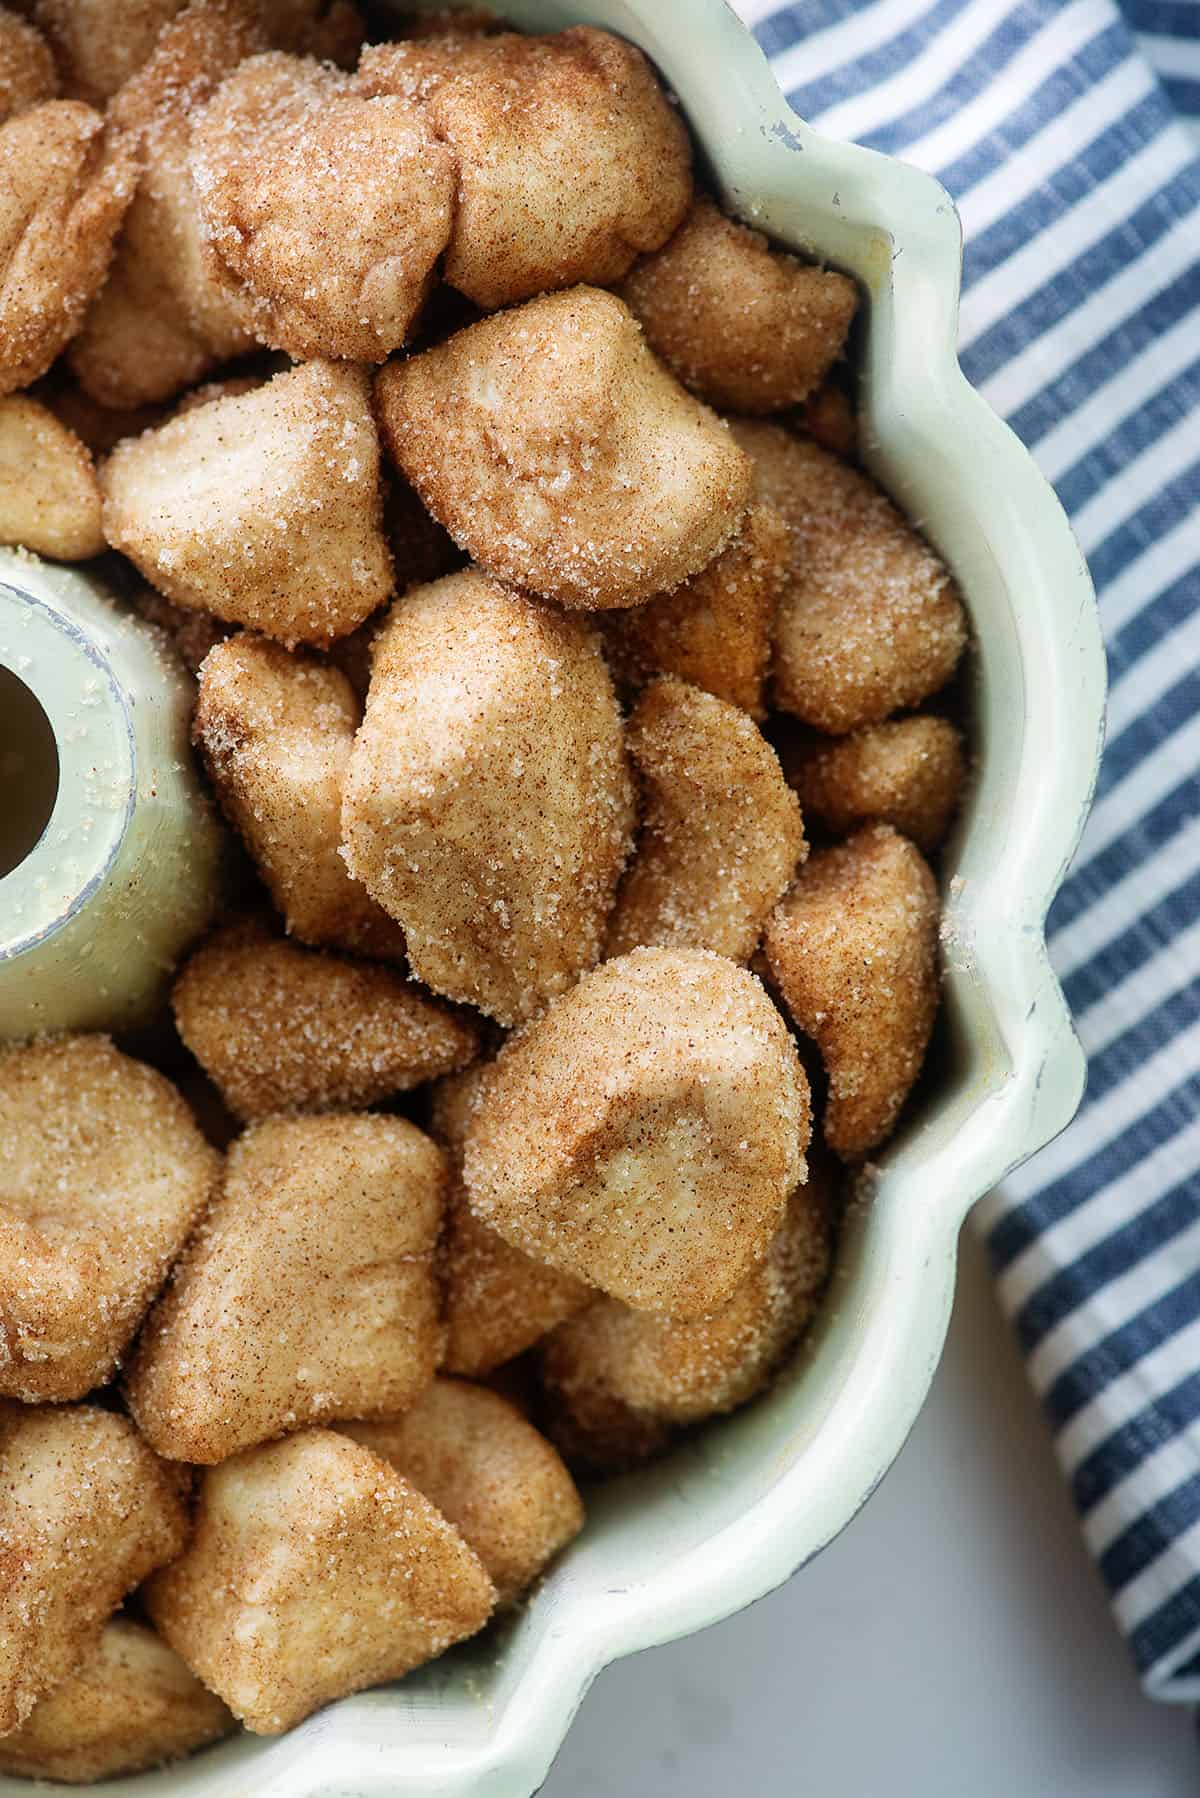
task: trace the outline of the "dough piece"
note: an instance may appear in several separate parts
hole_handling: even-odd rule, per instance
[[[254,348],[255,341],[230,298],[207,269],[202,223],[188,164],[192,119],[221,81],[244,58],[268,45],[250,0],[197,0],[166,26],[147,62],[113,101],[113,116],[138,142],[140,173],[106,284],[93,303],[70,350],[71,365],[87,393],[100,405],[133,408],[168,399],[222,362]]]
[[[172,601],[256,629],[287,643],[325,644],[359,625],[391,592],[391,564],[382,530],[378,445],[362,370],[316,360],[287,370],[248,394],[213,401],[136,438],[118,443],[101,472],[106,540],[129,556],[145,577]]]
[[[101,108],[148,59],[164,26],[179,12],[186,0],[33,0],[33,15],[50,40],[70,95]]]
[[[498,1605],[512,1604],[584,1525],[584,1511],[578,1492],[558,1453],[512,1404],[494,1392],[462,1381],[438,1378],[404,1416],[344,1426],[345,1432],[388,1462],[448,1518],[479,1557],[495,1585]]]
[[[216,644],[201,666],[192,734],[226,815],[242,836],[292,934],[307,943],[396,958],[403,954],[403,933],[351,876],[340,853],[342,796],[360,710],[348,682],[338,670],[247,632]]]
[[[435,139],[423,108],[398,95],[362,98],[349,78],[329,65],[275,53],[252,58],[225,81],[194,126],[190,166],[205,220],[214,271],[237,301],[243,321],[263,341],[298,358],[333,357],[378,363],[407,340],[432,283],[434,267],[450,236],[455,177],[452,155]]]
[[[189,1529],[176,1477],[157,1460],[125,1417],[91,1406],[20,1406],[0,1402],[0,1634],[0,1739],[27,1722],[39,1699],[65,1681],[95,1650],[107,1619],[134,1586],[181,1551]]]
[[[109,452],[123,437],[136,435],[162,421],[164,414],[160,407],[146,407],[128,410],[104,407],[92,399],[75,379],[67,375],[64,360],[59,360],[49,375],[35,385],[29,394],[48,408],[63,426],[79,438],[97,461]]]
[[[716,407],[749,414],[769,413],[802,403],[842,353],[859,298],[854,282],[842,274],[805,263],[771,246],[765,236],[728,217],[706,196],[700,196],[670,241],[636,265],[619,291],[643,325],[648,342],[688,388]]]
[[[410,1405],[432,1378],[443,1346],[433,1260],[445,1196],[445,1167],[435,1144],[402,1118],[353,1114],[335,1117],[271,1119],[250,1128],[229,1151],[225,1183],[165,1293],[147,1321],[128,1383],[129,1406],[148,1440],[168,1458],[210,1465],[273,1436],[319,1421],[390,1413]]]
[[[588,1304],[596,1295],[584,1282],[517,1249],[471,1213],[461,1181],[462,1146],[470,1116],[487,1077],[487,1064],[477,1064],[462,1075],[445,1079],[435,1086],[430,1129],[445,1151],[452,1173],[446,1225],[439,1249],[447,1343],[442,1363],[447,1372],[479,1376],[492,1372],[533,1346],[558,1324]]]
[[[850,398],[836,382],[827,380],[814,390],[806,402],[796,422],[802,430],[824,449],[848,461],[855,461],[858,447],[858,421]]]
[[[150,1584],[146,1600],[154,1622],[171,1646],[256,1734],[278,1735],[326,1703],[367,1687],[393,1680],[483,1627],[493,1607],[494,1589],[480,1561],[451,1524],[417,1491],[368,1449],[330,1430],[309,1430],[282,1442],[250,1450],[203,1476],[195,1538],[187,1553]]]
[[[22,1728],[0,1739],[0,1772],[28,1778],[86,1784],[168,1763],[230,1732],[234,1722],[228,1710],[147,1627],[119,1617],[106,1624],[98,1642],[76,1671],[39,1702]]]
[[[831,831],[841,836],[870,821],[889,823],[927,854],[936,850],[944,838],[960,800],[966,773],[961,734],[945,719],[925,714],[865,727],[833,742],[823,738],[781,758],[787,777],[799,795],[804,811]]]
[[[107,274],[114,241],[135,187],[130,151],[120,136],[107,134],[100,114],[77,102],[49,100],[0,125],[0,394],[12,393],[44,375],[74,333]]]
[[[822,1132],[828,1146],[846,1160],[865,1155],[885,1141],[921,1068],[939,1000],[937,953],[939,901],[934,878],[916,847],[885,824],[862,829],[842,845],[813,854],[767,925],[765,951],[771,974],[795,1023],[818,1043],[830,1082]]]
[[[472,1211],[511,1242],[634,1306],[682,1318],[702,1317],[721,1305],[766,1249],[792,1190],[803,1180],[809,1128],[809,1092],[794,1044],[757,979],[705,950],[639,949],[591,972],[500,1051],[467,1127],[463,1177]]]
[[[50,410],[25,394],[0,398],[0,543],[20,545],[45,556],[68,561],[79,560],[100,554],[105,547],[101,526],[101,499],[92,457],[80,439],[59,422]]]
[[[4,7],[0,7],[0,125],[9,118],[57,95],[59,87],[57,71],[49,46],[35,25]]]
[[[577,26],[548,37],[443,33],[423,41],[373,45],[363,54],[357,80],[362,92],[421,99],[437,137],[451,148],[458,173],[454,225],[445,263],[446,281],[489,310],[582,281],[607,286],[626,273],[638,252],[663,245],[683,216],[692,193],[688,134],[639,49],[607,32]]]
[[[77,1399],[109,1378],[209,1197],[219,1171],[220,1159],[202,1138],[183,1099],[164,1076],[117,1051],[103,1035],[74,1035],[40,1039],[0,1052],[0,1392],[28,1401]]]
[[[790,570],[790,538],[781,518],[770,506],[754,504],[747,509],[736,539],[699,573],[673,591],[639,606],[613,612],[604,620],[607,648],[616,670],[638,684],[656,673],[672,674],[740,708],[760,722],[766,715],[763,692],[769,661],[776,608]]]
[[[623,879],[609,927],[606,950],[611,957],[644,945],[701,948],[744,962],[753,954],[770,911],[786,890],[806,849],[800,811],[774,752],[749,717],[737,708],[669,676],[648,685],[627,724],[627,745],[642,782],[642,826],[635,853]]]
[[[475,1004],[505,1025],[531,1015],[596,959],[629,840],[632,805],[619,713],[598,643],[582,622],[543,608],[470,569],[409,593],[394,609],[376,640],[366,714],[351,757],[343,810],[346,861],[351,873],[405,929],[411,967],[435,992]]]
[[[831,1213],[828,1179],[815,1177],[794,1193],[763,1261],[746,1276],[723,1306],[708,1317],[682,1322],[633,1309],[612,1298],[601,1299],[558,1328],[547,1340],[542,1353],[543,1376],[554,1403],[568,1414],[581,1447],[587,1443],[591,1419],[597,1420],[594,1457],[603,1465],[613,1417],[626,1413],[629,1436],[658,1425],[683,1426],[738,1408],[763,1389],[811,1319],[830,1267]]]
[[[765,422],[733,421],[734,436],[755,459],[758,496],[772,503],[788,523],[793,543],[793,574],[778,607],[774,652],[775,703],[817,729],[838,735],[884,719],[896,710],[917,705],[950,679],[966,641],[966,623],[956,584],[941,561],[870,478],[811,443]]]
[[[570,607],[601,610],[638,604],[704,569],[734,535],[750,492],[751,466],[715,414],[690,397],[650,352],[628,307],[610,294],[582,287],[542,297],[462,330],[442,344],[382,370],[375,385],[384,443],[427,507],[477,562],[501,578]]]
[[[172,1005],[179,1033],[236,1117],[250,1123],[279,1112],[318,1112],[368,1106],[465,1065],[478,1050],[478,1031],[468,1017],[433,1001],[399,972],[293,946],[252,925],[232,925],[217,933],[192,956],[174,985]]]

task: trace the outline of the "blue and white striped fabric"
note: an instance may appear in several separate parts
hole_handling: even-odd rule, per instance
[[[1000,1289],[1051,1423],[1084,1529],[1148,1692],[1168,1700],[1200,1697],[1200,718],[1200,173],[1193,122],[1200,116],[1200,0],[1028,0],[741,0],[793,106],[819,130],[901,156],[936,174],[958,202],[966,238],[960,349],[967,374],[1028,444],[1069,511],[1098,588],[1111,668],[1108,744],[1095,810],[1072,873],[1051,915],[1051,947],[1091,1063],[1087,1101],[1074,1125],[987,1204],[984,1217]]]

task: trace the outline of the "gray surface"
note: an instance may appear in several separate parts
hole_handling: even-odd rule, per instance
[[[1041,1798],[1194,1798],[1200,1790],[1200,1753],[1188,1714],[1143,1699],[1107,1613],[1099,1582],[1081,1544],[1042,1424],[988,1283],[978,1245],[967,1237],[947,1353],[926,1410],[884,1486],[833,1546],[789,1585],[722,1626],[610,1668],[595,1684],[543,1789],[546,1798],[673,1798],[791,1798],[802,1791],[824,1798]]]

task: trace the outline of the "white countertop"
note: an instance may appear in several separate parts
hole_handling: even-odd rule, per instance
[[[898,1462],[869,1504],[825,1554],[778,1592],[721,1626],[609,1668],[590,1693],[543,1789],[543,1798],[792,1798],[801,1792],[832,1798],[1195,1798],[1200,1791],[1200,1748],[1189,1713],[1143,1699],[1076,1528],[1045,1431],[987,1279],[980,1245],[967,1235],[949,1344],[928,1404]]]

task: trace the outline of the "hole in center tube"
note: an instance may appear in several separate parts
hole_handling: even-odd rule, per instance
[[[37,696],[14,672],[0,665],[0,879],[14,870],[36,847],[52,815],[59,787],[59,758],[52,726]]]

